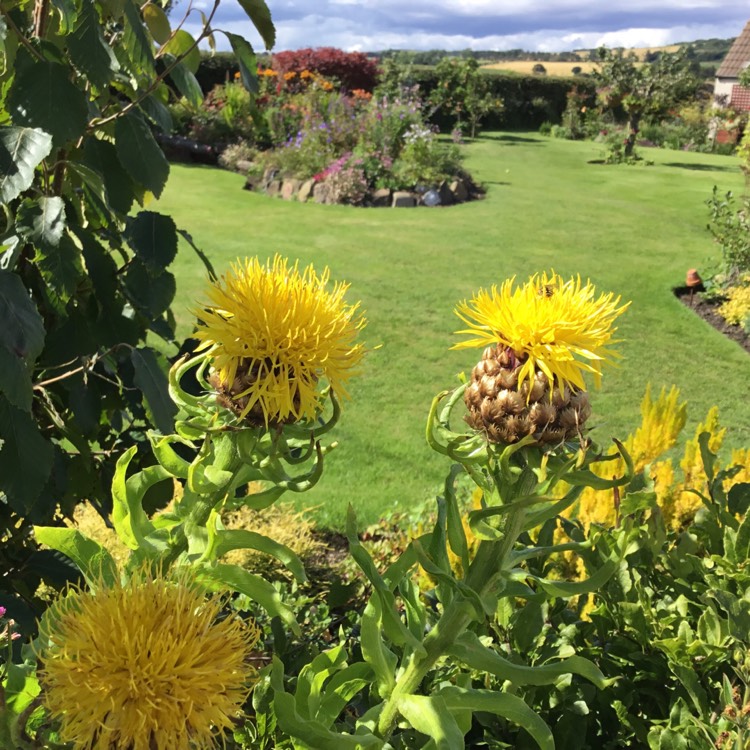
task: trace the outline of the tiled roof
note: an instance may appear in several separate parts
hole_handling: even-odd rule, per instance
[[[750,89],[735,84],[732,88],[732,92],[729,106],[734,109],[740,111],[750,111]]]
[[[735,40],[727,55],[724,59],[716,74],[717,77],[737,78],[750,61],[750,21],[748,21],[740,35]]]

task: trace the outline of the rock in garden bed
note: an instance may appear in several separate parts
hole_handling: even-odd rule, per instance
[[[353,205],[365,207],[388,207],[399,208],[423,206],[430,207],[444,207],[484,197],[484,190],[476,184],[468,173],[462,173],[449,180],[445,180],[436,185],[421,185],[412,190],[392,190],[385,188],[374,189],[367,191],[361,200]],[[257,192],[263,192],[273,197],[304,202],[310,201],[326,204],[334,204],[338,202],[335,195],[326,181],[307,180],[303,181],[296,178],[282,178],[273,170],[268,169],[263,175],[250,173],[246,178],[245,189]],[[243,172],[247,174],[246,165],[243,161]]]

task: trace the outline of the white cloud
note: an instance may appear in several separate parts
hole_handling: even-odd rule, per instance
[[[378,50],[390,48],[459,50],[468,48],[494,50],[521,48],[531,51],[563,51],[601,46],[655,46],[710,37],[725,38],[739,34],[750,13],[745,0],[662,0],[657,5],[651,0],[614,0],[584,4],[577,0],[408,0],[308,0],[268,0],[277,28],[277,50],[322,46],[334,46],[349,50]],[[261,40],[235,0],[225,0],[217,14],[214,26],[246,37],[257,50],[264,49]],[[197,17],[192,14],[187,29],[195,34],[198,30]],[[218,48],[229,49],[226,39],[217,34]]]

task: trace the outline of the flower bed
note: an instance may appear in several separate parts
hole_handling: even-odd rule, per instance
[[[362,89],[346,91],[319,73],[306,70],[281,73],[268,69],[259,71],[260,91],[254,101],[237,81],[213,89],[198,112],[189,112],[183,103],[172,112],[182,134],[225,150],[219,163],[249,176],[245,187],[283,198],[364,206],[447,206],[481,196],[483,192],[461,168],[460,132],[450,140],[441,139],[435,129],[426,125],[422,103],[413,90],[398,98]]]

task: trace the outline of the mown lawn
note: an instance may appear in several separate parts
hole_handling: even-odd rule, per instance
[[[208,253],[219,271],[238,256],[282,254],[331,268],[333,277],[351,282],[350,300],[361,299],[369,321],[365,339],[373,348],[361,376],[352,382],[352,396],[335,435],[341,446],[329,458],[326,473],[319,486],[298,501],[315,508],[320,523],[341,526],[348,503],[353,503],[363,522],[430,497],[438,490],[448,464],[429,450],[422,435],[432,395],[456,383],[456,372],[470,370],[480,353],[450,351],[459,324],[452,307],[480,287],[545,269],[588,277],[602,290],[614,290],[633,303],[620,325],[622,366],[605,374],[602,390],[594,393],[595,439],[605,443],[613,436],[624,438],[639,422],[639,404],[646,386],[677,385],[689,403],[688,435],[714,403],[729,429],[725,445],[737,447],[750,443],[749,357],[745,351],[713,330],[674,298],[670,288],[683,283],[687,268],[703,268],[719,254],[706,229],[708,197],[714,184],[740,193],[744,183],[735,158],[658,150],[644,152],[655,166],[613,167],[587,163],[602,156],[598,144],[549,140],[535,135],[491,133],[466,148],[466,166],[489,188],[485,200],[446,209],[390,210],[289,203],[244,191],[239,175],[202,167],[173,166],[168,187],[155,209],[169,214]],[[201,293],[206,278],[202,265],[187,245],[182,245],[175,265],[178,293],[174,307],[182,335],[190,333],[191,319],[187,309]]]

